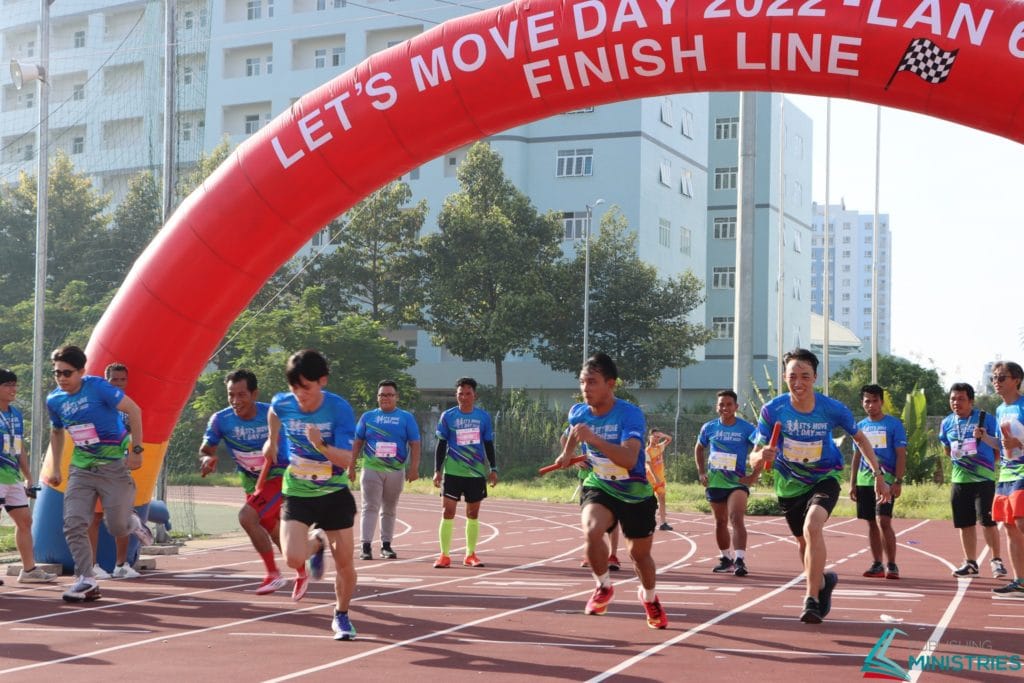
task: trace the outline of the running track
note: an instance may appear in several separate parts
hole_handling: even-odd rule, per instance
[[[623,570],[613,575],[617,595],[605,616],[584,616],[581,610],[594,585],[590,573],[580,568],[581,542],[575,505],[489,499],[482,507],[479,553],[486,568],[461,568],[462,517],[457,518],[452,570],[433,570],[440,505],[435,497],[404,495],[394,545],[400,560],[356,561],[360,581],[350,611],[359,635],[355,642],[334,642],[329,631],[333,593],[330,581],[315,582],[302,603],[292,603],[289,588],[263,598],[252,593],[262,576],[262,565],[243,537],[159,559],[159,569],[136,581],[102,581],[104,599],[87,605],[66,605],[59,598],[70,577],[50,586],[21,587],[11,579],[0,590],[0,676],[13,680],[106,681],[131,678],[158,681],[208,679],[336,681],[342,676],[364,680],[405,679],[522,681],[526,675],[546,680],[635,681],[714,680],[730,681],[861,680],[863,659],[889,626],[880,615],[903,620],[887,655],[906,669],[907,659],[933,648],[935,654],[1017,655],[1023,652],[1024,600],[994,598],[985,556],[981,577],[955,580],[949,573],[962,554],[949,521],[896,520],[902,580],[867,579],[859,576],[869,562],[862,520],[832,519],[826,533],[830,562],[841,578],[830,617],[819,627],[798,622],[803,590],[796,551],[781,518],[748,518],[750,575],[744,578],[710,573],[717,556],[709,515],[671,514],[674,532],[657,532],[654,554],[659,568],[658,593],[671,618],[667,631],[648,630],[635,594],[637,583],[623,549]],[[946,674],[915,672],[913,680],[1020,680],[1023,671]]]

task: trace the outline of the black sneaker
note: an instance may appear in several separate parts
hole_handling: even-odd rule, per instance
[[[673,527],[666,522],[662,522],[658,528],[662,531],[672,531]]]
[[[361,546],[361,550],[359,556],[360,560],[372,560],[371,543],[364,542]]]
[[[831,601],[832,593],[839,580],[837,573],[829,571],[824,573],[823,583],[818,596],[818,601],[820,613],[820,617],[823,619],[827,616],[831,609]]]
[[[725,556],[721,556],[718,565],[711,570],[715,573],[732,573],[735,567],[735,563],[732,559]]]
[[[994,589],[992,589],[992,593],[999,595],[1004,595],[1017,598],[1024,598],[1024,585],[1019,580],[1015,580],[1002,587]]]
[[[390,544],[382,544],[381,551],[381,557],[384,559],[397,559],[397,553],[391,548]]]
[[[885,569],[883,563],[880,561],[874,561],[870,567],[863,574],[864,577],[873,578],[885,578]]]
[[[746,576],[748,572],[743,558],[736,558],[734,565],[734,575],[739,577]]]
[[[811,624],[820,624],[822,621],[822,614],[821,614],[818,602],[814,597],[805,597],[804,608],[800,618],[800,622]]]
[[[964,564],[960,567],[951,573],[955,576],[960,576],[977,575],[979,572],[979,568],[977,562],[973,560],[965,560]]]

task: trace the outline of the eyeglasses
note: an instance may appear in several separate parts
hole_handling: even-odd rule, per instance
[[[54,377],[58,378],[62,377],[65,378],[69,378],[77,371],[73,369],[54,369],[53,372]]]
[[[991,375],[990,379],[992,383],[1002,382],[1010,378],[1010,375],[1006,374],[1001,374],[997,375]]]

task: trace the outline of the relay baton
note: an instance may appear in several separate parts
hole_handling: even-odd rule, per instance
[[[539,468],[538,473],[544,475],[563,468],[555,464],[552,464]],[[587,460],[587,456],[576,456],[570,460],[569,466],[579,464],[584,462]]]
[[[781,431],[781,422],[776,422],[773,427],[768,446],[773,449],[776,447]],[[771,471],[773,467],[773,459],[771,460],[765,460],[764,467],[765,471]]]

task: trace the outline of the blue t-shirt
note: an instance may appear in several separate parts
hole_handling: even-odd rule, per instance
[[[216,447],[223,441],[232,457],[241,476],[242,484],[247,493],[252,493],[265,461],[262,449],[269,435],[267,416],[271,405],[263,402],[256,402],[256,416],[248,420],[244,420],[236,414],[233,408],[229,407],[215,413],[210,417],[204,436],[203,446]],[[268,478],[282,477],[289,460],[283,430],[279,437],[277,461],[268,474]]]
[[[844,464],[842,455],[832,438],[832,431],[838,426],[854,437],[858,431],[852,412],[841,402],[814,392],[815,405],[809,413],[798,412],[792,405],[790,393],[783,394],[765,404],[761,410],[756,433],[751,437],[759,444],[768,444],[775,422],[782,422],[782,430],[774,462],[776,494],[780,497],[794,497],[804,494],[820,481],[828,477],[840,479]]]
[[[1004,404],[997,407],[996,414],[1000,430],[997,437],[1002,440],[1002,430],[1005,426],[1015,438],[1024,442],[1024,396],[1020,396],[1013,404]],[[1004,446],[1001,450],[1002,454],[999,481],[1015,481],[1024,479],[1024,449],[1019,448],[1009,449]]]
[[[708,487],[731,489],[743,486],[739,479],[748,475],[747,468],[748,455],[751,448],[750,438],[757,428],[752,424],[738,417],[732,425],[724,425],[719,418],[703,424],[698,436],[698,442],[708,450],[705,454],[707,467]]]
[[[23,480],[19,464],[23,448],[24,428],[23,416],[19,409],[11,405],[6,412],[0,410],[0,484],[15,484]]]
[[[907,438],[904,426],[901,420],[891,415],[884,415],[878,422],[865,418],[858,423],[858,427],[870,441],[874,452],[880,464],[887,483],[892,484],[895,480],[895,474],[897,458],[896,448],[907,448]],[[870,464],[862,457],[857,475],[857,486],[874,486],[874,477]],[[859,447],[855,442],[854,447],[859,451]]]
[[[114,461],[126,457],[127,431],[117,407],[125,396],[124,392],[100,377],[87,375],[82,377],[82,383],[77,393],[69,394],[58,387],[48,395],[46,402],[51,422],[54,428],[67,430],[74,444],[71,465],[82,468]]]
[[[988,481],[995,481],[997,477],[995,452],[987,443],[975,441],[974,432],[980,418],[980,411],[975,409],[966,417],[962,418],[951,412],[941,423],[938,436],[940,442],[949,449],[952,462],[952,471],[951,482],[956,483],[974,483]],[[989,413],[983,426],[990,435],[997,435],[999,431],[996,418]]]
[[[351,450],[355,429],[354,413],[348,401],[333,393],[324,390],[322,403],[315,411],[305,412],[300,409],[296,397],[290,392],[279,393],[272,399],[271,408],[280,420],[282,432],[285,436],[288,453],[288,466],[285,472],[282,490],[285,495],[300,497],[316,497],[336,492],[348,487],[347,470],[334,465],[310,443],[306,436],[306,425],[314,425],[320,430],[322,439],[329,445],[346,450]]]
[[[568,421],[570,428],[577,424],[587,424],[596,436],[612,444],[621,445],[634,438],[641,444],[636,463],[628,470],[615,464],[597,449],[587,444],[580,445],[590,467],[582,486],[599,489],[618,499],[634,504],[653,496],[653,490],[647,478],[645,447],[646,421],[639,407],[620,398],[616,398],[612,407],[606,414],[597,416],[586,403],[577,403],[569,410]]]
[[[490,470],[490,466],[487,460],[484,442],[494,442],[493,426],[490,415],[483,409],[476,407],[469,413],[463,413],[457,405],[442,413],[436,431],[437,438],[445,440],[447,444],[446,456],[443,465],[444,474],[466,477],[477,477],[486,478]]]
[[[369,469],[381,471],[395,471],[404,469],[409,456],[408,443],[420,442],[420,432],[414,416],[407,411],[397,408],[389,413],[378,408],[364,413],[357,423],[355,436],[365,442],[362,450],[363,466]]]

